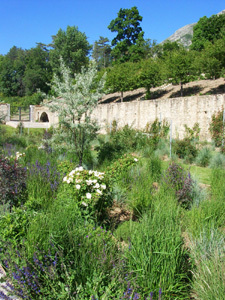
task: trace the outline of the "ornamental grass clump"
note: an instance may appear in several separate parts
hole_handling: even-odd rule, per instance
[[[215,300],[213,299],[224,300],[225,274],[225,238],[223,233],[217,229],[212,227],[210,228],[205,227],[197,238],[191,238],[190,246],[191,250],[191,254],[193,259],[195,263],[195,267],[192,272],[193,274],[193,291],[194,299],[209,300]]]
[[[92,215],[97,213],[98,217],[102,217],[106,213],[106,209],[112,205],[112,199],[110,195],[109,187],[107,179],[105,177],[105,173],[92,170],[86,170],[82,167],[78,167],[73,170],[67,175],[63,179],[64,187],[64,191],[69,191],[67,192],[72,193],[72,197],[76,200],[78,205],[82,212],[86,215]]]

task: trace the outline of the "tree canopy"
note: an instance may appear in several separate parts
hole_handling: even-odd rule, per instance
[[[66,31],[59,29],[58,33],[54,36],[52,36],[52,42],[51,47],[54,48],[50,50],[50,61],[54,72],[59,72],[59,65],[58,63],[61,56],[65,64],[71,71],[71,74],[76,73],[81,71],[82,66],[87,66],[89,60],[88,56],[91,49],[91,47],[87,39],[86,35],[78,30],[78,27],[72,26],[67,26]]]
[[[193,36],[191,48],[193,50],[201,51],[203,49],[206,42],[213,42],[221,38],[225,33],[225,14],[221,14],[219,15],[212,15],[209,19],[205,16],[201,18],[200,19],[193,29]]]
[[[118,13],[118,17],[110,22],[108,29],[112,32],[117,32],[116,36],[111,43],[114,47],[112,51],[112,57],[118,62],[124,62],[130,60],[132,53],[128,50],[132,49],[133,51],[135,45],[137,45],[137,40],[139,43],[139,47],[144,41],[143,37],[144,33],[141,28],[140,23],[142,19],[136,6],[135,6],[130,9],[120,9]],[[130,47],[133,46],[133,48]]]

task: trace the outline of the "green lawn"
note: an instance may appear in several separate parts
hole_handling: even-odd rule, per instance
[[[191,175],[195,178],[201,183],[206,184],[210,184],[211,169],[206,167],[202,167],[194,165],[189,165],[182,163],[178,162],[187,170],[190,170]],[[165,169],[169,166],[170,162],[171,161],[162,161],[162,165],[163,169]]]

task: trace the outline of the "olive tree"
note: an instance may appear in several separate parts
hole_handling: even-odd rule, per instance
[[[82,165],[84,153],[85,151],[90,145],[91,140],[96,136],[98,128],[96,121],[91,118],[91,114],[97,105],[98,101],[103,95],[103,89],[105,82],[104,74],[100,80],[96,80],[97,72],[96,63],[91,62],[87,68],[82,68],[80,73],[75,74],[73,79],[69,70],[65,65],[62,59],[60,59],[60,77],[54,74],[51,86],[56,96],[48,103],[48,106],[52,112],[57,112],[59,119],[59,125],[53,136],[52,140],[55,147],[63,148],[76,154],[79,161],[79,165]]]

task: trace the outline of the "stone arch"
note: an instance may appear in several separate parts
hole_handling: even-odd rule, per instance
[[[49,122],[48,114],[45,112],[43,112],[40,117],[40,122]]]

